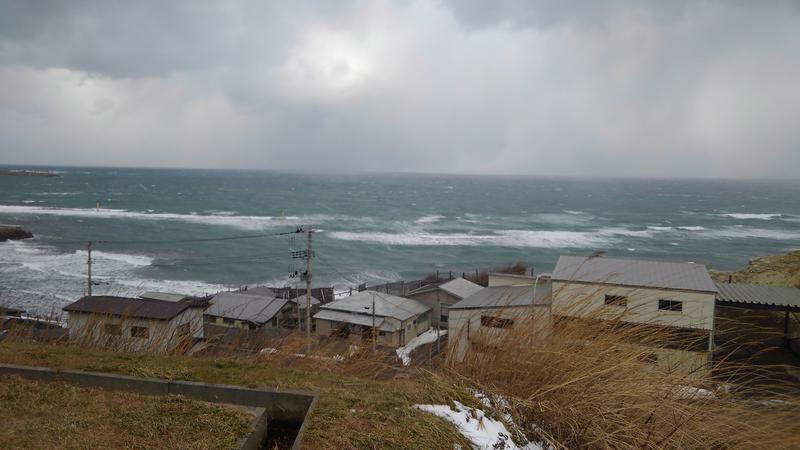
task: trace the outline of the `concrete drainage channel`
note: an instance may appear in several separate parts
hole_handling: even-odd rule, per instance
[[[181,395],[188,398],[209,402],[222,403],[251,408],[255,414],[250,433],[240,441],[239,449],[246,450],[262,449],[269,442],[271,447],[278,442],[278,448],[299,449],[305,426],[318,397],[310,392],[244,388],[237,386],[136,377],[99,373],[4,364],[0,364],[0,374],[18,375],[30,379],[41,381],[61,381],[84,387],[132,392],[145,395]]]

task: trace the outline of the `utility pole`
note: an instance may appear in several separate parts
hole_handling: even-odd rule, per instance
[[[312,260],[313,256],[312,247],[312,227],[309,225],[307,232],[307,256],[306,254],[307,262],[306,285],[306,323],[307,345],[307,350],[306,354],[310,357],[311,349],[311,316],[312,268]]]
[[[92,242],[88,240],[87,250],[88,248],[87,269],[87,276],[88,274],[87,283],[87,295],[92,297],[92,270],[91,272],[92,266]]]

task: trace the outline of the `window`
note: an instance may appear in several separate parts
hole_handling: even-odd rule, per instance
[[[605,305],[609,305],[627,307],[627,296],[611,295],[605,295],[604,302]]]
[[[182,324],[177,327],[176,332],[178,336],[184,336],[189,334],[190,330],[190,325],[187,321],[187,323]]]
[[[271,325],[274,327],[277,327],[277,317],[273,317],[271,321]]]
[[[440,322],[443,323],[448,323],[448,316],[446,315],[441,315],[440,318]]]
[[[682,306],[683,302],[679,301],[671,300],[659,300],[658,306],[658,310],[663,311],[682,312]]]
[[[379,336],[386,336],[387,334],[387,332],[383,331],[379,331]]]
[[[234,319],[228,318],[223,318],[223,324],[228,325],[234,325],[235,321]]]
[[[105,334],[117,336],[121,336],[122,334],[121,324],[115,324],[105,323],[103,329]]]
[[[134,326],[132,327],[131,328],[131,337],[142,338],[149,338],[149,328],[147,327]]]
[[[499,328],[512,328],[514,321],[513,319],[506,319],[497,317],[489,316],[481,316],[481,325],[486,327]]]

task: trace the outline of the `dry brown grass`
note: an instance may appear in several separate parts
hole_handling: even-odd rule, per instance
[[[495,398],[503,398],[508,404],[507,411],[528,437],[548,441],[561,448],[675,448],[800,448],[800,425],[797,421],[800,405],[796,397],[777,393],[786,389],[756,388],[735,383],[744,373],[758,370],[745,366],[736,366],[725,361],[716,363],[715,370],[673,370],[657,368],[647,361],[651,348],[669,337],[651,329],[617,322],[565,321],[557,324],[554,333],[547,339],[533,339],[529,327],[517,327],[499,341],[495,351],[487,353],[471,353],[460,363],[453,363],[448,372]]]
[[[117,448],[224,449],[235,447],[237,441],[249,431],[251,415],[230,407],[191,400],[179,396],[151,397],[129,393],[82,388],[60,382],[39,382],[8,375],[0,377],[0,437],[3,448],[33,449],[52,448],[98,449]]]

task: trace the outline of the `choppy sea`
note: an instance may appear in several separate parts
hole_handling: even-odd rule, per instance
[[[296,235],[207,242],[176,241],[292,231],[299,226],[314,226],[314,285],[332,285],[342,290],[360,283],[416,278],[436,270],[457,274],[522,261],[544,272],[551,270],[560,254],[588,254],[601,249],[614,256],[695,262],[721,269],[741,268],[752,257],[800,248],[800,181],[662,180],[387,174],[297,174],[239,171],[52,167],[58,178],[0,176],[0,223],[19,224],[35,234],[35,239],[0,243],[0,302],[42,313],[55,312],[84,293],[86,272],[86,241],[113,241],[93,244],[95,293],[130,295],[153,289],[189,293],[206,293],[247,284],[294,284],[298,280],[288,275],[302,267],[303,261],[290,258],[290,249],[304,249],[304,237]]]

